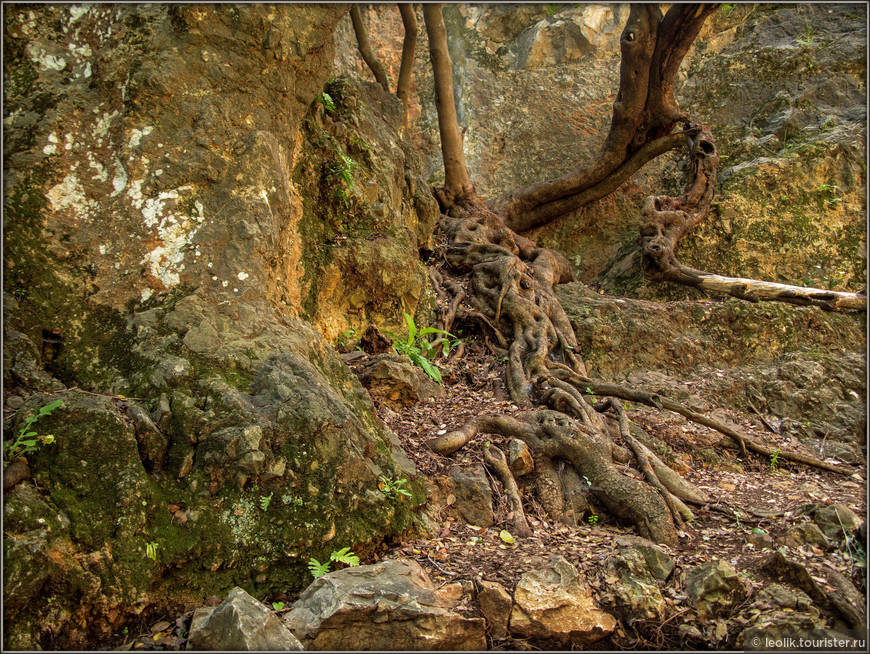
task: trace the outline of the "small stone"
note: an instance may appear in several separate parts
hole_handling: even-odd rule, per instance
[[[713,616],[722,612],[747,596],[744,583],[731,565],[725,561],[715,560],[701,565],[688,570],[686,574],[686,588],[691,603],[698,609],[699,613],[708,616]]]
[[[850,508],[842,504],[836,503],[830,505],[822,506],[815,509],[813,519],[823,533],[830,539],[839,541],[844,539],[845,534],[854,531],[863,522]]]
[[[512,604],[512,599],[510,594],[500,583],[483,580],[479,580],[480,589],[477,598],[480,609],[488,623],[491,637],[496,638],[503,638],[507,636],[508,623],[510,616]]]
[[[12,395],[7,398],[6,403],[7,406],[12,409],[19,409],[23,405],[25,401],[22,397],[16,395]]]
[[[783,538],[783,544],[792,547],[799,547],[806,544],[824,549],[830,548],[830,541],[816,524],[810,523],[797,525],[788,532]]]
[[[520,439],[512,438],[508,444],[508,459],[510,467],[515,476],[519,477],[531,473],[534,469],[534,461],[530,449],[526,443]]]

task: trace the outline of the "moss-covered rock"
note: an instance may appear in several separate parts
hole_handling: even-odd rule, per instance
[[[308,580],[307,560],[347,546],[363,555],[411,525],[425,489],[395,438],[377,417],[370,397],[321,334],[302,318],[310,286],[316,294],[325,266],[304,258],[323,246],[312,226],[326,210],[311,211],[303,167],[320,164],[303,123],[317,120],[317,98],[331,73],[334,27],[345,8],[335,6],[47,5],[14,8],[4,13],[5,85],[5,256],[8,308],[4,313],[4,381],[26,403],[4,426],[16,435],[27,417],[57,398],[64,404],[35,425],[57,439],[29,455],[33,482],[19,482],[5,503],[5,648],[85,648],[112,641],[116,629],[129,617],[193,605],[238,585],[258,594],[298,588]],[[427,284],[416,250],[426,246],[438,214],[423,185],[416,183],[408,146],[395,132],[395,117],[375,120],[377,109],[364,108],[351,132],[332,142],[332,152],[350,153],[360,165],[353,237],[368,247],[332,256],[347,274],[342,293],[374,281],[373,271],[384,269],[369,319],[414,312]],[[381,476],[405,480],[412,497],[398,503],[377,489]],[[381,139],[392,139],[395,149],[381,155]],[[395,298],[378,315],[373,308],[385,298]],[[364,239],[383,231],[387,242]]]

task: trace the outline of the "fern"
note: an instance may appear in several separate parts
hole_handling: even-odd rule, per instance
[[[308,568],[312,575],[316,579],[326,574],[330,571],[330,561],[328,561],[321,563],[316,559],[312,557],[308,563]]]
[[[309,559],[308,568],[312,575],[316,579],[330,572],[332,562],[342,563],[351,567],[357,566],[361,563],[358,556],[350,553],[350,548],[346,547],[339,550],[333,551],[330,555],[330,559],[322,563],[313,557]]]
[[[358,556],[350,553],[350,547],[346,547],[339,550],[333,551],[330,556],[330,560],[343,563],[351,567],[357,566],[360,564],[360,560]]]

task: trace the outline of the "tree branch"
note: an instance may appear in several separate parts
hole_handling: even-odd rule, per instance
[[[350,14],[360,53],[363,59],[374,75],[376,80],[385,90],[389,92],[389,86],[385,72],[380,62],[372,51],[363,22],[359,4],[352,4]]]

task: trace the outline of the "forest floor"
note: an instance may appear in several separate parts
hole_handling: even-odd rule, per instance
[[[710,560],[728,560],[750,588],[745,605],[751,605],[754,593],[770,582],[758,568],[789,530],[807,520],[800,509],[813,504],[843,503],[860,516],[866,515],[866,463],[848,477],[779,460],[773,463],[757,454],[741,462],[739,453],[722,434],[677,415],[645,407],[628,405],[628,417],[671,446],[682,475],[711,497],[710,505],[695,511],[696,518],[681,531],[679,548],[665,549],[675,560],[675,571],[664,589],[669,611],[664,624],[635,622],[632,629],[623,624],[608,640],[597,642],[594,649],[699,648],[733,645],[735,636],[749,624],[732,616],[726,634],[714,621],[702,622],[689,606],[681,582],[681,572]],[[634,529],[614,522],[602,513],[595,524],[562,525],[551,521],[531,494],[522,494],[533,535],[507,545],[498,537],[502,529],[511,530],[508,500],[502,492],[494,493],[495,524],[486,529],[444,516],[437,537],[408,541],[387,556],[415,558],[438,584],[478,578],[496,581],[512,591],[520,575],[558,552],[584,573],[592,588],[604,587],[604,562],[624,545],[619,536],[635,534]],[[396,412],[374,399],[380,415],[396,434],[420,473],[432,480],[444,476],[451,465],[483,465],[482,445],[487,440],[507,451],[506,439],[495,435],[480,436],[451,456],[436,455],[425,446],[426,441],[462,425],[469,418],[487,413],[520,414],[502,388],[503,364],[477,348],[470,348],[462,359],[441,363],[446,394]],[[808,545],[788,549],[788,556],[801,562],[824,590],[823,568],[827,566],[841,572],[866,595],[866,564],[852,561],[843,549],[824,550]],[[727,410],[727,417],[754,439],[779,449],[796,449],[794,442],[766,431],[760,418]],[[704,447],[716,447],[725,459],[712,466],[700,460],[694,453]],[[490,642],[492,649],[539,649],[521,641],[509,638]],[[803,454],[818,456],[804,447]]]
[[[675,561],[674,572],[662,589],[667,607],[665,620],[621,623],[612,636],[595,644],[593,649],[683,649],[734,648],[736,636],[751,623],[750,611],[755,594],[772,580],[760,567],[790,529],[809,520],[801,510],[812,504],[843,503],[860,516],[866,515],[866,464],[855,468],[851,477],[754,455],[741,461],[737,450],[724,445],[721,433],[650,408],[627,406],[629,417],[672,447],[678,471],[710,497],[710,504],[695,511],[696,519],[685,525],[677,548],[662,547]],[[614,521],[602,511],[594,524],[563,525],[552,522],[529,492],[522,494],[533,535],[508,544],[498,534],[511,526],[508,501],[492,477],[494,524],[488,527],[464,524],[445,506],[424,506],[434,532],[427,537],[410,536],[362,563],[373,563],[386,558],[416,559],[436,585],[480,579],[498,582],[512,592],[521,574],[539,566],[554,554],[561,554],[584,574],[592,590],[605,588],[605,563],[634,535],[634,529]],[[516,414],[522,411],[510,401],[502,387],[504,364],[473,343],[460,359],[437,361],[443,373],[445,394],[399,410],[390,409],[376,396],[372,396],[380,416],[396,435],[420,474],[431,481],[446,477],[448,468],[455,465],[484,467],[481,447],[486,440],[507,450],[500,436],[480,436],[451,456],[440,456],[427,449],[426,441],[461,425],[466,419],[488,413]],[[711,560],[727,560],[744,579],[749,597],[725,620],[704,620],[689,606],[681,572]],[[848,549],[841,546],[824,550],[812,545],[785,548],[790,559],[799,561],[822,590],[829,591],[824,572],[825,567],[841,572],[866,596],[866,564],[850,558]],[[182,650],[192,611],[132,629],[121,649]],[[752,437],[776,448],[795,449],[795,444],[766,431],[760,418],[727,410],[728,417]],[[508,637],[487,641],[492,650],[538,650],[542,645]],[[696,451],[705,447],[715,447],[723,458],[712,465],[701,460]],[[479,616],[476,607],[462,603],[455,609],[471,617]],[[366,364],[367,356],[349,364],[356,369]],[[823,611],[829,625],[836,625],[835,616]],[[297,594],[288,594],[288,608]]]

